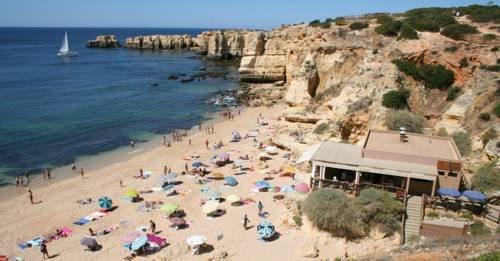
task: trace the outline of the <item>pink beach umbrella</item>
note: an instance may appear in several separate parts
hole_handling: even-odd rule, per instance
[[[132,231],[134,232],[131,232],[126,235],[122,238],[122,242],[126,244],[130,244],[131,243],[136,239],[142,235],[138,232],[136,231]]]
[[[301,194],[305,194],[309,192],[310,188],[309,190],[309,185],[303,182],[300,183],[299,183],[295,186],[295,190],[299,193]]]
[[[231,155],[227,152],[222,152],[221,154],[220,152],[219,158],[222,160],[229,160],[230,156]]]

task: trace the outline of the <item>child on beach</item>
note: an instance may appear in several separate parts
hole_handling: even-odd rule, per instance
[[[243,226],[245,230],[248,230],[248,226],[247,226],[250,221],[249,220],[247,216],[247,214],[245,214],[243,220]]]

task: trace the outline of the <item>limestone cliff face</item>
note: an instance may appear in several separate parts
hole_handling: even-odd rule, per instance
[[[124,47],[132,49],[147,49],[158,50],[162,49],[166,50],[179,49],[189,49],[195,47],[195,43],[190,35],[150,35],[148,36],[141,36],[131,37],[126,39]]]

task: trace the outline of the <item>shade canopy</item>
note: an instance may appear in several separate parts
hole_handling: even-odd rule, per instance
[[[102,197],[98,199],[98,204],[100,208],[106,209],[110,209],[112,206],[112,200],[109,198],[105,196]]]
[[[80,240],[80,242],[81,244],[88,247],[93,247],[97,246],[97,242],[96,239],[95,239],[91,237],[85,237]]]
[[[186,240],[187,244],[191,246],[195,246],[204,244],[207,240],[204,236],[199,235],[195,235],[190,237]]]
[[[227,197],[226,198],[227,201],[231,203],[237,202],[241,201],[241,197],[235,194],[232,194]]]
[[[230,186],[236,186],[238,183],[237,179],[231,176],[227,176],[229,177],[225,177],[225,184],[226,184]]]
[[[480,202],[484,202],[487,198],[487,196],[482,193],[478,191],[468,190],[467,190],[462,193],[466,198],[467,198],[472,201]]]
[[[257,226],[258,238],[261,239],[267,239],[271,237],[275,234],[275,228],[273,224],[267,221],[261,221]]]
[[[451,188],[439,188],[437,192],[440,196],[447,196],[457,198],[461,196],[461,194],[458,190]]]
[[[308,184],[303,182],[300,182],[302,183],[298,183],[295,187],[295,190],[299,193],[301,194],[305,194],[309,192],[310,189]]]
[[[164,205],[159,209],[163,212],[168,215],[169,215],[180,209],[180,206],[177,204],[171,203],[169,203]]]
[[[205,214],[208,214],[212,212],[216,211],[219,205],[219,202],[215,200],[210,200],[205,203],[202,208],[202,212]]]
[[[148,242],[148,238],[145,236],[140,236],[133,241],[130,246],[130,250],[135,251],[142,247]]]
[[[139,193],[136,189],[130,188],[126,190],[124,195],[127,197],[132,198],[136,197],[140,194]]]

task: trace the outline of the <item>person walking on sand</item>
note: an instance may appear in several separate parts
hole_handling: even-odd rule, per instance
[[[34,205],[33,194],[31,190],[30,190],[28,190],[29,195],[29,199],[32,205],[33,203]]]
[[[42,171],[43,179],[46,180],[47,178],[47,174],[45,169],[42,169]]]
[[[50,258],[50,254],[49,256],[46,243],[46,240],[43,240],[40,246],[40,250],[42,254],[43,260],[45,260],[47,258],[51,259]]]
[[[163,135],[163,146],[166,146],[167,140],[166,142],[166,137],[167,136]]]
[[[263,205],[261,201],[259,201],[258,204],[258,215],[261,216],[262,214],[263,209]]]
[[[51,173],[51,169],[49,169],[51,168],[47,169],[47,178],[50,179],[52,178]]]
[[[119,181],[120,187],[123,187],[123,181],[121,180]]]
[[[29,181],[29,171],[27,170],[25,170],[25,176],[28,181]]]
[[[20,183],[20,179],[17,175],[16,180],[16,187],[19,187]]]
[[[209,149],[209,141],[210,140],[206,139],[205,144],[207,149]]]
[[[192,145],[192,141],[190,137],[188,140],[188,145],[191,146]]]
[[[186,162],[185,167],[186,174],[188,171],[188,164]]]
[[[142,167],[139,172],[140,172],[139,175],[140,178],[143,178],[144,177],[144,173]]]
[[[156,230],[156,225],[152,220],[148,221],[150,222],[150,227],[151,233],[155,234]]]
[[[83,168],[80,168],[80,174],[83,179],[84,176],[84,172]]]
[[[243,226],[245,230],[248,230],[248,224],[250,221],[247,216],[247,214],[245,214],[243,220]]]
[[[165,176],[168,172],[168,169],[166,164],[164,167],[163,173],[164,173]]]

